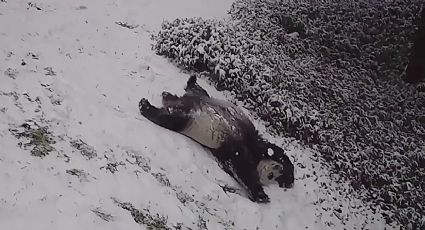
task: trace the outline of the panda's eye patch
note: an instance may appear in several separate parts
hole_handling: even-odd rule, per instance
[[[267,179],[272,179],[273,177],[273,173],[269,173],[267,177],[269,178]]]
[[[279,165],[275,165],[274,167],[273,165],[273,169],[277,170],[278,168],[279,170]]]

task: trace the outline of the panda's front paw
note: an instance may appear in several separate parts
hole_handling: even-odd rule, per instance
[[[252,194],[252,196],[251,200],[255,201],[253,202],[262,203],[268,203],[270,202],[270,198],[268,196],[265,192],[260,190],[261,191],[258,191]]]
[[[147,99],[143,98],[142,98],[139,103],[139,109],[142,115],[143,114],[144,114],[149,111],[152,107],[152,106]]]

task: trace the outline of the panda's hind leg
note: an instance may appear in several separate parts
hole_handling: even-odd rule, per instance
[[[141,114],[146,118],[152,122],[160,126],[168,129],[174,131],[178,132],[184,130],[188,123],[190,118],[180,113],[176,113],[170,114],[166,108],[157,108],[149,103],[148,99],[142,98],[139,103],[139,109]]]

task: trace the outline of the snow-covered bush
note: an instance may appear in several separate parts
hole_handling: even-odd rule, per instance
[[[271,129],[277,133],[297,138],[307,144],[315,144],[334,172],[349,180],[360,196],[391,213],[387,219],[394,220],[410,229],[419,229],[425,226],[425,138],[425,95],[418,93],[415,88],[404,83],[400,77],[407,62],[410,43],[415,28],[414,23],[419,11],[420,0],[408,0],[376,1],[372,0],[346,1],[338,0],[314,1],[236,0],[230,11],[233,20],[226,22],[197,19],[181,19],[165,23],[156,38],[155,50],[160,54],[172,58],[187,69],[206,73],[219,89],[230,89],[252,111],[268,123]]]

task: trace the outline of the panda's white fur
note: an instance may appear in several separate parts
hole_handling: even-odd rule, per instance
[[[257,170],[259,175],[261,184],[266,185],[272,184],[276,183],[276,178],[280,176],[282,176],[283,169],[283,165],[277,162],[270,159],[264,159],[259,162],[257,166]]]
[[[215,149],[219,148],[226,139],[230,136],[234,139],[241,139],[242,137],[241,131],[235,123],[237,119],[244,119],[245,115],[230,103],[216,99],[208,98],[208,101],[200,101],[199,106],[191,112],[190,116],[191,118],[190,122],[187,126],[181,133],[210,148]]]

